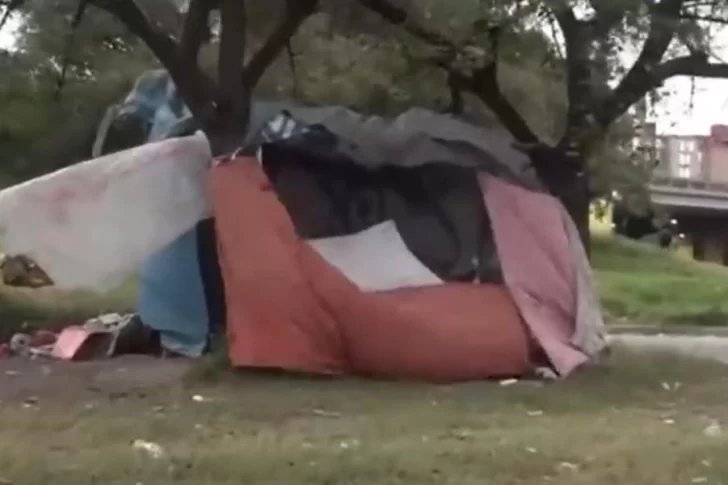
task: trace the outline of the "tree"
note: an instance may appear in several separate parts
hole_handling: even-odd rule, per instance
[[[339,0],[334,3],[340,31],[372,29],[368,21],[350,13],[361,7],[405,32],[421,46],[428,47],[428,62],[442,71],[450,90],[453,110],[462,109],[462,92],[472,93],[492,111],[527,151],[546,187],[564,203],[588,244],[589,201],[593,194],[588,160],[615,135],[614,127],[625,121],[629,108],[672,76],[728,77],[728,65],[711,62],[711,26],[726,20],[726,7],[722,0],[465,0],[454,2],[423,0],[349,0],[347,13]],[[261,4],[239,0],[189,0],[186,11],[171,16],[176,22],[160,23],[152,10],[172,0],[147,0],[142,9],[140,0],[79,0],[77,13],[92,5],[108,13],[142,41],[169,72],[181,96],[208,135],[216,155],[232,148],[247,125],[250,95],[268,66],[280,55],[305,19],[312,15],[322,0],[284,0],[285,8],[272,31],[257,49],[251,49],[248,42],[257,23],[250,22],[250,10]],[[553,124],[556,134],[537,129],[533,120],[523,115],[523,99],[513,99],[513,86],[503,83],[504,71],[523,61],[523,48],[511,48],[518,43],[543,50],[543,62],[562,71],[564,119]],[[212,38],[217,48],[215,73],[208,73],[200,64],[200,48]],[[621,56],[627,48],[639,46],[637,58],[625,72]],[[443,23],[442,11],[460,11],[459,22]],[[9,10],[29,0],[0,0]],[[411,49],[394,49],[407,56]],[[528,102],[535,96],[520,96]]]
[[[711,25],[728,23],[727,6],[722,0],[567,0],[477,1],[481,14],[470,26],[471,35],[463,41],[448,36],[430,22],[420,9],[419,14],[393,0],[357,0],[360,4],[379,14],[387,22],[400,26],[415,38],[438,49],[432,61],[446,71],[457,89],[471,92],[484,102],[528,151],[540,176],[551,192],[560,198],[574,219],[587,246],[590,191],[587,160],[609,133],[609,129],[636,103],[661,86],[666,79],[680,75],[701,77],[728,78],[728,64],[711,62]],[[501,50],[508,33],[522,31],[527,24],[540,26],[541,30],[558,32],[553,46],[564,48],[561,58],[565,74],[567,107],[563,132],[555,144],[544,143],[506,95],[500,80]],[[474,44],[487,54],[476,64],[462,70],[456,63]],[[623,75],[620,55],[627,47],[638,47],[640,52]],[[486,37],[486,42],[478,41],[477,36]]]
[[[134,0],[79,0],[75,16],[80,19],[89,7],[95,7],[111,15],[136,37],[141,40],[170,74],[182,98],[210,139],[213,151],[218,154],[230,149],[239,141],[239,135],[246,129],[250,93],[268,66],[285,47],[302,22],[315,11],[317,0],[286,0],[284,13],[265,43],[248,59],[246,44],[249,32],[245,0],[190,0],[185,13],[179,13],[176,5],[168,0],[148,0],[142,9],[141,3]],[[201,65],[200,54],[202,48],[214,35],[210,25],[213,13],[217,13],[219,20],[217,67],[215,75],[211,76]],[[8,11],[22,7],[28,0],[0,0]],[[167,8],[176,21],[161,23],[168,16],[158,14],[161,8]]]
[[[126,93],[138,74],[153,62],[153,58],[136,38],[111,16],[101,11],[88,11],[84,23],[74,26],[78,0],[28,0],[16,7],[15,13],[22,22],[17,30],[16,49],[1,53],[0,99],[3,115],[0,119],[0,159],[3,185],[41,174],[86,159],[100,119],[107,105]]]

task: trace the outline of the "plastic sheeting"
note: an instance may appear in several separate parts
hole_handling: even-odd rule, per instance
[[[330,264],[339,270],[362,291],[383,291],[406,287],[415,287],[436,285],[444,283],[411,253],[402,239],[394,222],[390,220],[371,227],[356,234],[311,240],[307,242]]]
[[[180,237],[167,247],[153,255],[145,264],[142,270],[137,309],[144,324],[160,333],[162,347],[168,350],[189,357],[199,357],[204,351],[207,344],[209,321],[198,257],[197,230],[192,229]]]
[[[211,213],[204,180],[211,161],[211,154],[207,138],[200,132],[194,135],[150,144],[87,161],[7,189],[0,192],[0,230],[6,254],[25,254],[37,262],[60,288],[106,291],[118,285],[153,254],[173,241]]]

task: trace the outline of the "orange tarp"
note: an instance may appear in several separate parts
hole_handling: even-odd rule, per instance
[[[446,284],[421,288],[407,288],[377,293],[364,293],[297,236],[289,216],[259,165],[252,159],[240,159],[216,166],[211,172],[210,181],[227,306],[227,325],[230,358],[235,367],[263,367],[324,374],[349,374],[446,382],[525,374],[531,367],[528,357],[527,334],[510,295],[504,287],[496,285]]]

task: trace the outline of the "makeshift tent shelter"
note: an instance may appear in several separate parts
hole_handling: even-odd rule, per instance
[[[143,322],[159,331],[167,348],[191,356],[202,354],[212,328],[226,327],[231,362],[239,367],[272,367],[306,372],[451,381],[524,374],[547,367],[561,377],[597,357],[605,344],[605,332],[587,260],[572,221],[559,202],[541,189],[527,157],[511,147],[511,140],[504,131],[475,126],[446,115],[415,108],[394,119],[362,116],[342,108],[318,108],[255,102],[250,132],[241,143],[241,154],[212,161],[203,134],[165,140],[86,162],[0,193],[0,224],[11,252],[21,252],[34,258],[60,287],[107,287],[144,264],[139,310]]]

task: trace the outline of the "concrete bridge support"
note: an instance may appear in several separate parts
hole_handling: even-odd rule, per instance
[[[673,217],[678,221],[678,228],[692,244],[693,256],[697,260],[720,264],[728,266],[728,213],[699,214],[694,212],[688,213],[677,210],[672,210]]]

